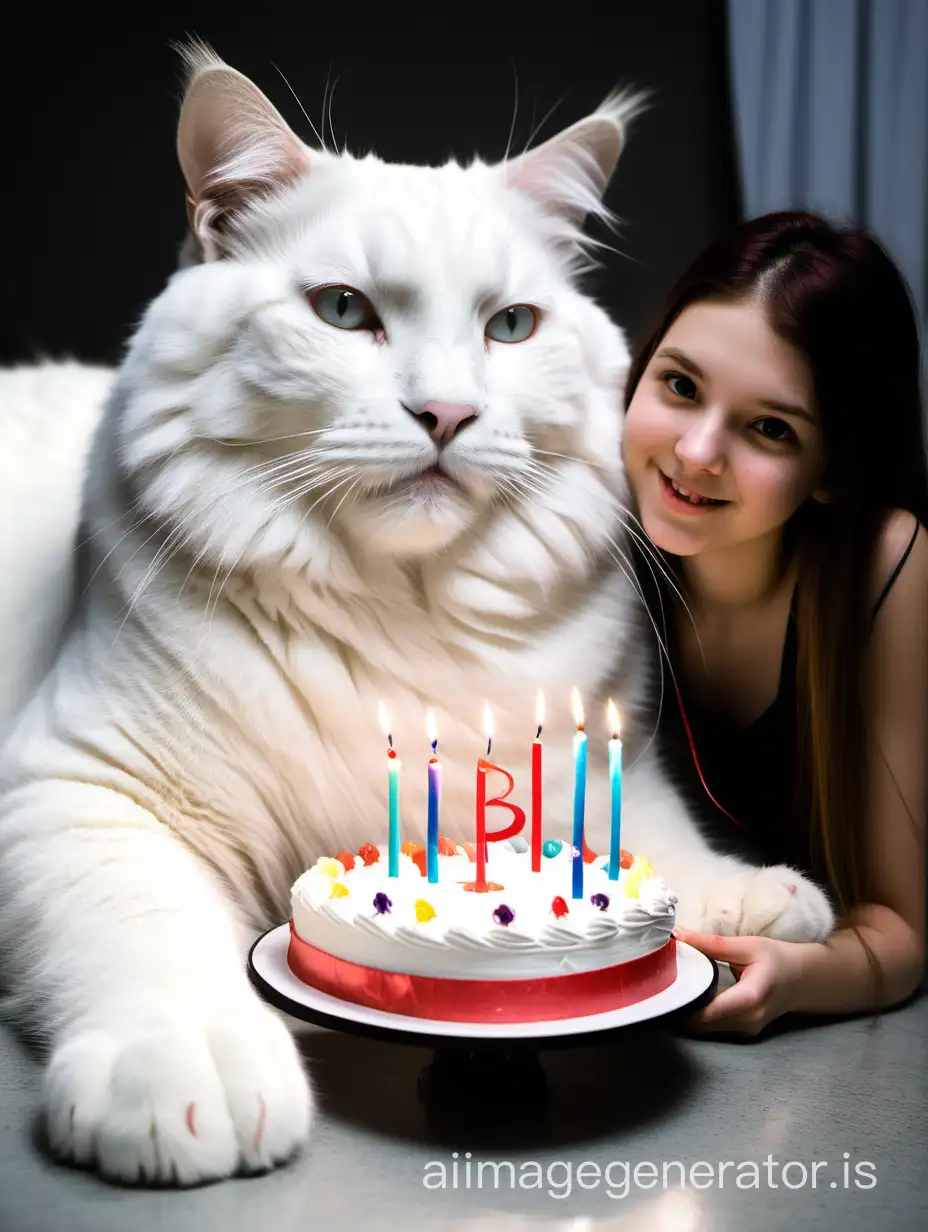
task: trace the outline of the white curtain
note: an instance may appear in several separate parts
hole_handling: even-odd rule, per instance
[[[730,63],[745,215],[752,216],[783,208],[807,208],[862,227],[874,233],[893,255],[910,284],[924,330],[928,315],[928,0],[728,0]]]

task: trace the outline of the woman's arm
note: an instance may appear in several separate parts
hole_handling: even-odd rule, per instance
[[[918,933],[893,910],[878,904],[863,904],[825,943],[795,946],[796,976],[788,1001],[788,1009],[809,1013],[850,1013],[871,1008],[885,1008],[903,1000],[913,992],[920,982],[924,965],[924,935]],[[860,939],[867,943],[880,970],[879,984],[875,984],[874,969]],[[849,926],[853,922],[858,927],[859,935]]]
[[[925,962],[925,825],[928,797],[928,531],[920,528],[910,555],[875,620],[865,668],[866,710],[869,720],[869,799],[863,843],[862,879],[866,901],[848,913],[826,943],[795,944],[758,937],[718,937],[681,931],[680,936],[711,956],[731,963],[738,980],[691,1021],[694,1028],[755,1033],[784,1012],[849,1013],[890,1006],[908,996],[919,985]],[[873,599],[874,603],[912,536],[912,515],[897,511],[887,519],[877,554]],[[881,973],[878,981],[861,938],[866,942]]]

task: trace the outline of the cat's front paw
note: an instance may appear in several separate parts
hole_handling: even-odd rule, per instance
[[[835,918],[831,905],[822,890],[810,880],[787,866],[747,869],[722,877],[707,890],[698,929],[720,935],[755,935],[796,942],[824,941],[835,927]]]
[[[262,1172],[286,1160],[307,1140],[312,1114],[311,1090],[291,1036],[278,1017],[261,1005],[250,1006],[207,1021],[157,1016],[137,1023],[75,1033],[54,1052],[45,1080],[44,1101],[50,1146],[59,1157],[94,1167],[108,1177],[127,1183],[193,1184],[226,1177],[238,1171]]]

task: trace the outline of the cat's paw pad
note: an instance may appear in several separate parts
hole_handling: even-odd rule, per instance
[[[830,903],[822,890],[806,877],[787,866],[780,866],[746,870],[721,879],[707,897],[702,924],[704,930],[720,935],[755,935],[790,941],[824,941],[834,928],[835,918]]]
[[[205,1023],[158,1020],[76,1034],[54,1053],[45,1080],[44,1097],[49,1143],[59,1157],[98,1168],[104,1175],[123,1182],[189,1185],[228,1176],[238,1171],[264,1171],[288,1159],[308,1136],[312,1110],[311,1090],[292,1039],[282,1022],[264,1007],[250,1008]]]

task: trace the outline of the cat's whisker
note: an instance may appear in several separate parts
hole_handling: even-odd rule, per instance
[[[205,440],[221,445],[226,448],[249,448],[253,449],[264,445],[313,436],[332,434],[338,431],[344,431],[343,427],[328,426],[323,428],[309,430],[272,437],[264,437],[246,440],[232,440],[228,438],[199,436],[195,439]]]
[[[213,571],[213,575],[200,620],[201,634],[200,642],[201,646],[212,630],[213,619],[224,589],[251,545],[249,540],[228,566],[217,589],[217,583],[223,567],[222,555],[220,556]],[[267,521],[296,502],[301,494],[297,493],[283,496],[273,504],[267,514]],[[324,493],[318,500],[323,500],[328,493]],[[311,486],[302,493],[312,492]],[[213,591],[216,591],[216,600],[213,601]]]
[[[264,460],[254,464],[236,473],[236,481],[245,480],[255,475],[262,476],[284,472],[290,467],[298,467],[319,459],[327,458],[327,451],[323,449],[310,449],[296,452],[284,458],[271,461]]]
[[[676,578],[661,557],[659,552],[655,549],[640,521],[630,510],[624,507],[623,516],[632,519],[640,529],[640,534],[626,523],[624,527],[627,533],[633,536],[645,553],[651,557],[677,598],[691,624],[701,654],[705,663],[705,658],[696,623],[689,604]]]
[[[503,164],[509,160],[510,153],[515,132],[515,128],[518,116],[519,94],[518,74],[514,61],[511,65],[513,72],[514,98],[513,113],[506,145],[502,160]]]
[[[539,449],[532,445],[532,451],[535,455],[554,457],[576,463],[596,469],[605,470],[609,469],[604,464],[593,461],[589,459],[580,459],[574,456],[562,454],[554,451]]]
[[[195,519],[200,519],[205,511],[215,509],[217,505],[231,497],[246,484],[252,473],[261,467],[254,467],[234,476],[217,491],[209,501],[206,510],[198,508],[189,513],[170,531],[166,540],[159,548],[150,566],[158,567],[160,554],[176,539],[176,534]],[[138,545],[133,553],[121,566],[117,572],[114,580],[118,580],[127,566],[133,561],[138,553],[154,538],[165,529],[166,524],[164,518],[158,518],[153,513],[143,517],[131,527],[126,532],[98,566],[91,580],[120,543],[150,516],[155,518],[156,526],[150,535]]]
[[[221,558],[217,564],[207,597],[201,622],[207,622],[204,637],[208,637],[222,591],[244,556],[250,545],[246,544],[228,567],[213,602],[213,594],[222,566]],[[279,499],[269,512],[268,520],[312,491],[319,485],[314,483],[297,493],[288,495]],[[351,478],[350,471],[345,477],[326,489],[300,520],[300,526],[313,508]]]
[[[556,109],[563,104],[566,95],[555,101],[545,113],[540,122],[534,126],[521,152],[523,156],[531,146],[538,134],[553,114]]]
[[[299,107],[311,130],[322,148],[325,149],[325,143],[323,138],[318,131],[301,101],[287,78],[277,64],[272,61],[272,65],[279,74]]]
[[[202,517],[202,508],[192,511],[171,529],[157,550],[141,580],[129,600],[126,613],[117,633],[117,639],[133,609],[160,572],[182,551],[191,537],[187,530],[191,522]],[[237,476],[229,488],[216,494],[208,507],[213,508],[221,502],[226,500],[243,486],[241,476]],[[207,539],[192,563],[178,593],[182,593],[194,569],[211,548],[211,541]],[[152,538],[164,529],[164,523],[160,522],[156,528],[121,567],[116,576],[117,580],[126,567]],[[270,485],[254,485],[259,490],[269,492],[283,486],[283,480]],[[270,515],[282,504],[278,501],[271,506]],[[303,492],[304,496],[315,485],[311,485]]]
[[[335,507],[326,524],[326,531],[328,531],[333,521],[344,502],[361,481],[361,476],[354,479],[342,495]]]
[[[274,516],[289,505],[301,499],[332,478],[338,478],[346,469],[333,467],[319,475],[313,477],[312,482],[303,485],[296,492],[289,494],[275,502],[269,512],[269,516]],[[208,541],[196,555],[176,596],[180,598],[194,570],[207,554],[211,545]],[[236,567],[247,548],[247,544],[233,564],[232,569]],[[297,529],[299,530],[314,505],[301,518]]]
[[[668,667],[673,677],[673,670],[666,647],[655,620],[646,602],[639,582],[635,576],[634,568],[627,561],[623,553],[614,554],[610,546],[607,550],[640,598],[645,612],[652,626],[659,645],[667,658]],[[665,667],[662,657],[658,656],[660,687],[653,728],[649,737],[643,748],[634,756],[630,758],[628,763],[629,769],[645,755],[658,734],[665,693],[664,684],[664,675]]]
[[[146,522],[148,516],[144,513],[134,520],[119,538],[110,548],[97,565],[94,571],[81,591],[81,598],[86,596],[100,571],[113,554],[127,538]],[[123,520],[118,517],[97,532],[97,534]],[[122,569],[114,576],[118,579]],[[136,553],[132,553],[131,561]],[[141,549],[137,548],[136,552]]]

